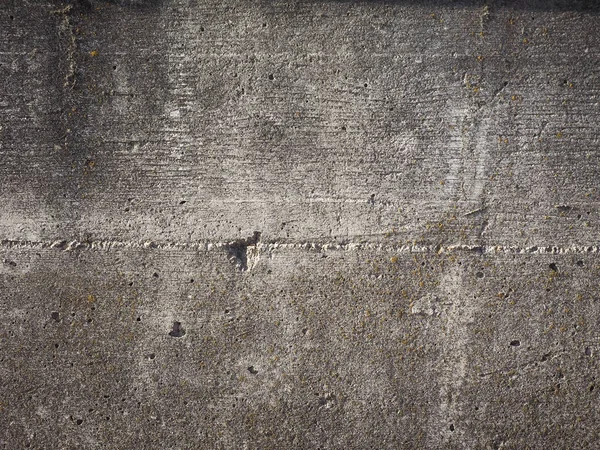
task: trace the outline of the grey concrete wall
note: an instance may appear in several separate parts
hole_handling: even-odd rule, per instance
[[[463,449],[551,449],[600,447],[598,395],[600,340],[599,179],[600,9],[595,2],[530,2],[211,0],[50,1],[2,0],[0,7],[0,438],[1,448],[288,449]]]

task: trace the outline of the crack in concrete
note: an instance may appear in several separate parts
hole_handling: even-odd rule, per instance
[[[77,47],[77,43],[74,31],[69,18],[73,8],[72,5],[68,5],[62,8],[52,11],[52,14],[63,17],[59,25],[59,35],[66,37],[66,46],[65,50],[66,54],[67,72],[65,76],[64,87],[74,89],[76,82],[76,68],[77,70],[75,55]]]

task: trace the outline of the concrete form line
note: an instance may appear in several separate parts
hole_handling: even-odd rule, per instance
[[[213,241],[181,242],[135,241],[102,240],[81,242],[76,240],[37,241],[4,239],[0,241],[0,248],[7,249],[54,249],[62,251],[90,250],[95,251],[117,250],[122,249],[195,250],[199,251],[224,250],[239,246],[251,247],[260,252],[268,252],[278,250],[296,249],[318,251],[356,251],[365,250],[384,251],[392,253],[433,253],[437,254],[463,252],[479,254],[594,254],[600,253],[599,245],[589,246],[583,245],[555,246],[467,245],[463,244],[449,245],[389,244],[372,242],[366,243],[349,243],[330,241],[268,242],[246,243],[242,240],[217,242]]]

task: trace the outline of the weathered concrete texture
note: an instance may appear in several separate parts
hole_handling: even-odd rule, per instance
[[[429,448],[600,448],[598,394],[600,231],[599,172],[600,10],[595,2],[274,1],[82,0],[72,2],[3,0],[0,13],[0,448]]]
[[[96,1],[91,8],[42,4],[26,7],[19,0],[2,15],[2,66],[6,94],[3,103],[3,181],[0,232],[12,239],[157,239],[175,241],[244,238],[259,230],[268,239],[361,238],[425,239],[428,243],[477,241],[484,234],[495,244],[534,245],[588,243],[590,234],[599,232],[596,182],[600,35],[597,14],[568,11],[516,9],[481,5],[445,6],[427,1],[391,4],[372,2],[244,2],[159,2],[141,8]],[[481,214],[464,215],[482,207]]]
[[[3,309],[2,325],[3,437],[8,449],[13,441],[46,448],[87,447],[132,448],[144,442],[148,448],[395,448],[492,447],[571,448],[574,443],[599,443],[596,377],[599,369],[597,331],[600,315],[597,296],[598,262],[596,256],[495,254],[488,256],[459,252],[450,255],[414,254],[388,250],[321,251],[301,249],[265,250],[255,268],[242,274],[228,262],[224,251],[129,249],[110,251],[13,250],[5,251],[9,266],[2,269]]]

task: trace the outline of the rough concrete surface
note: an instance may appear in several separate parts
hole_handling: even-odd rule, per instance
[[[600,177],[600,7],[595,1],[159,0],[0,0],[0,447],[51,449],[551,449],[600,448],[600,363]]]

